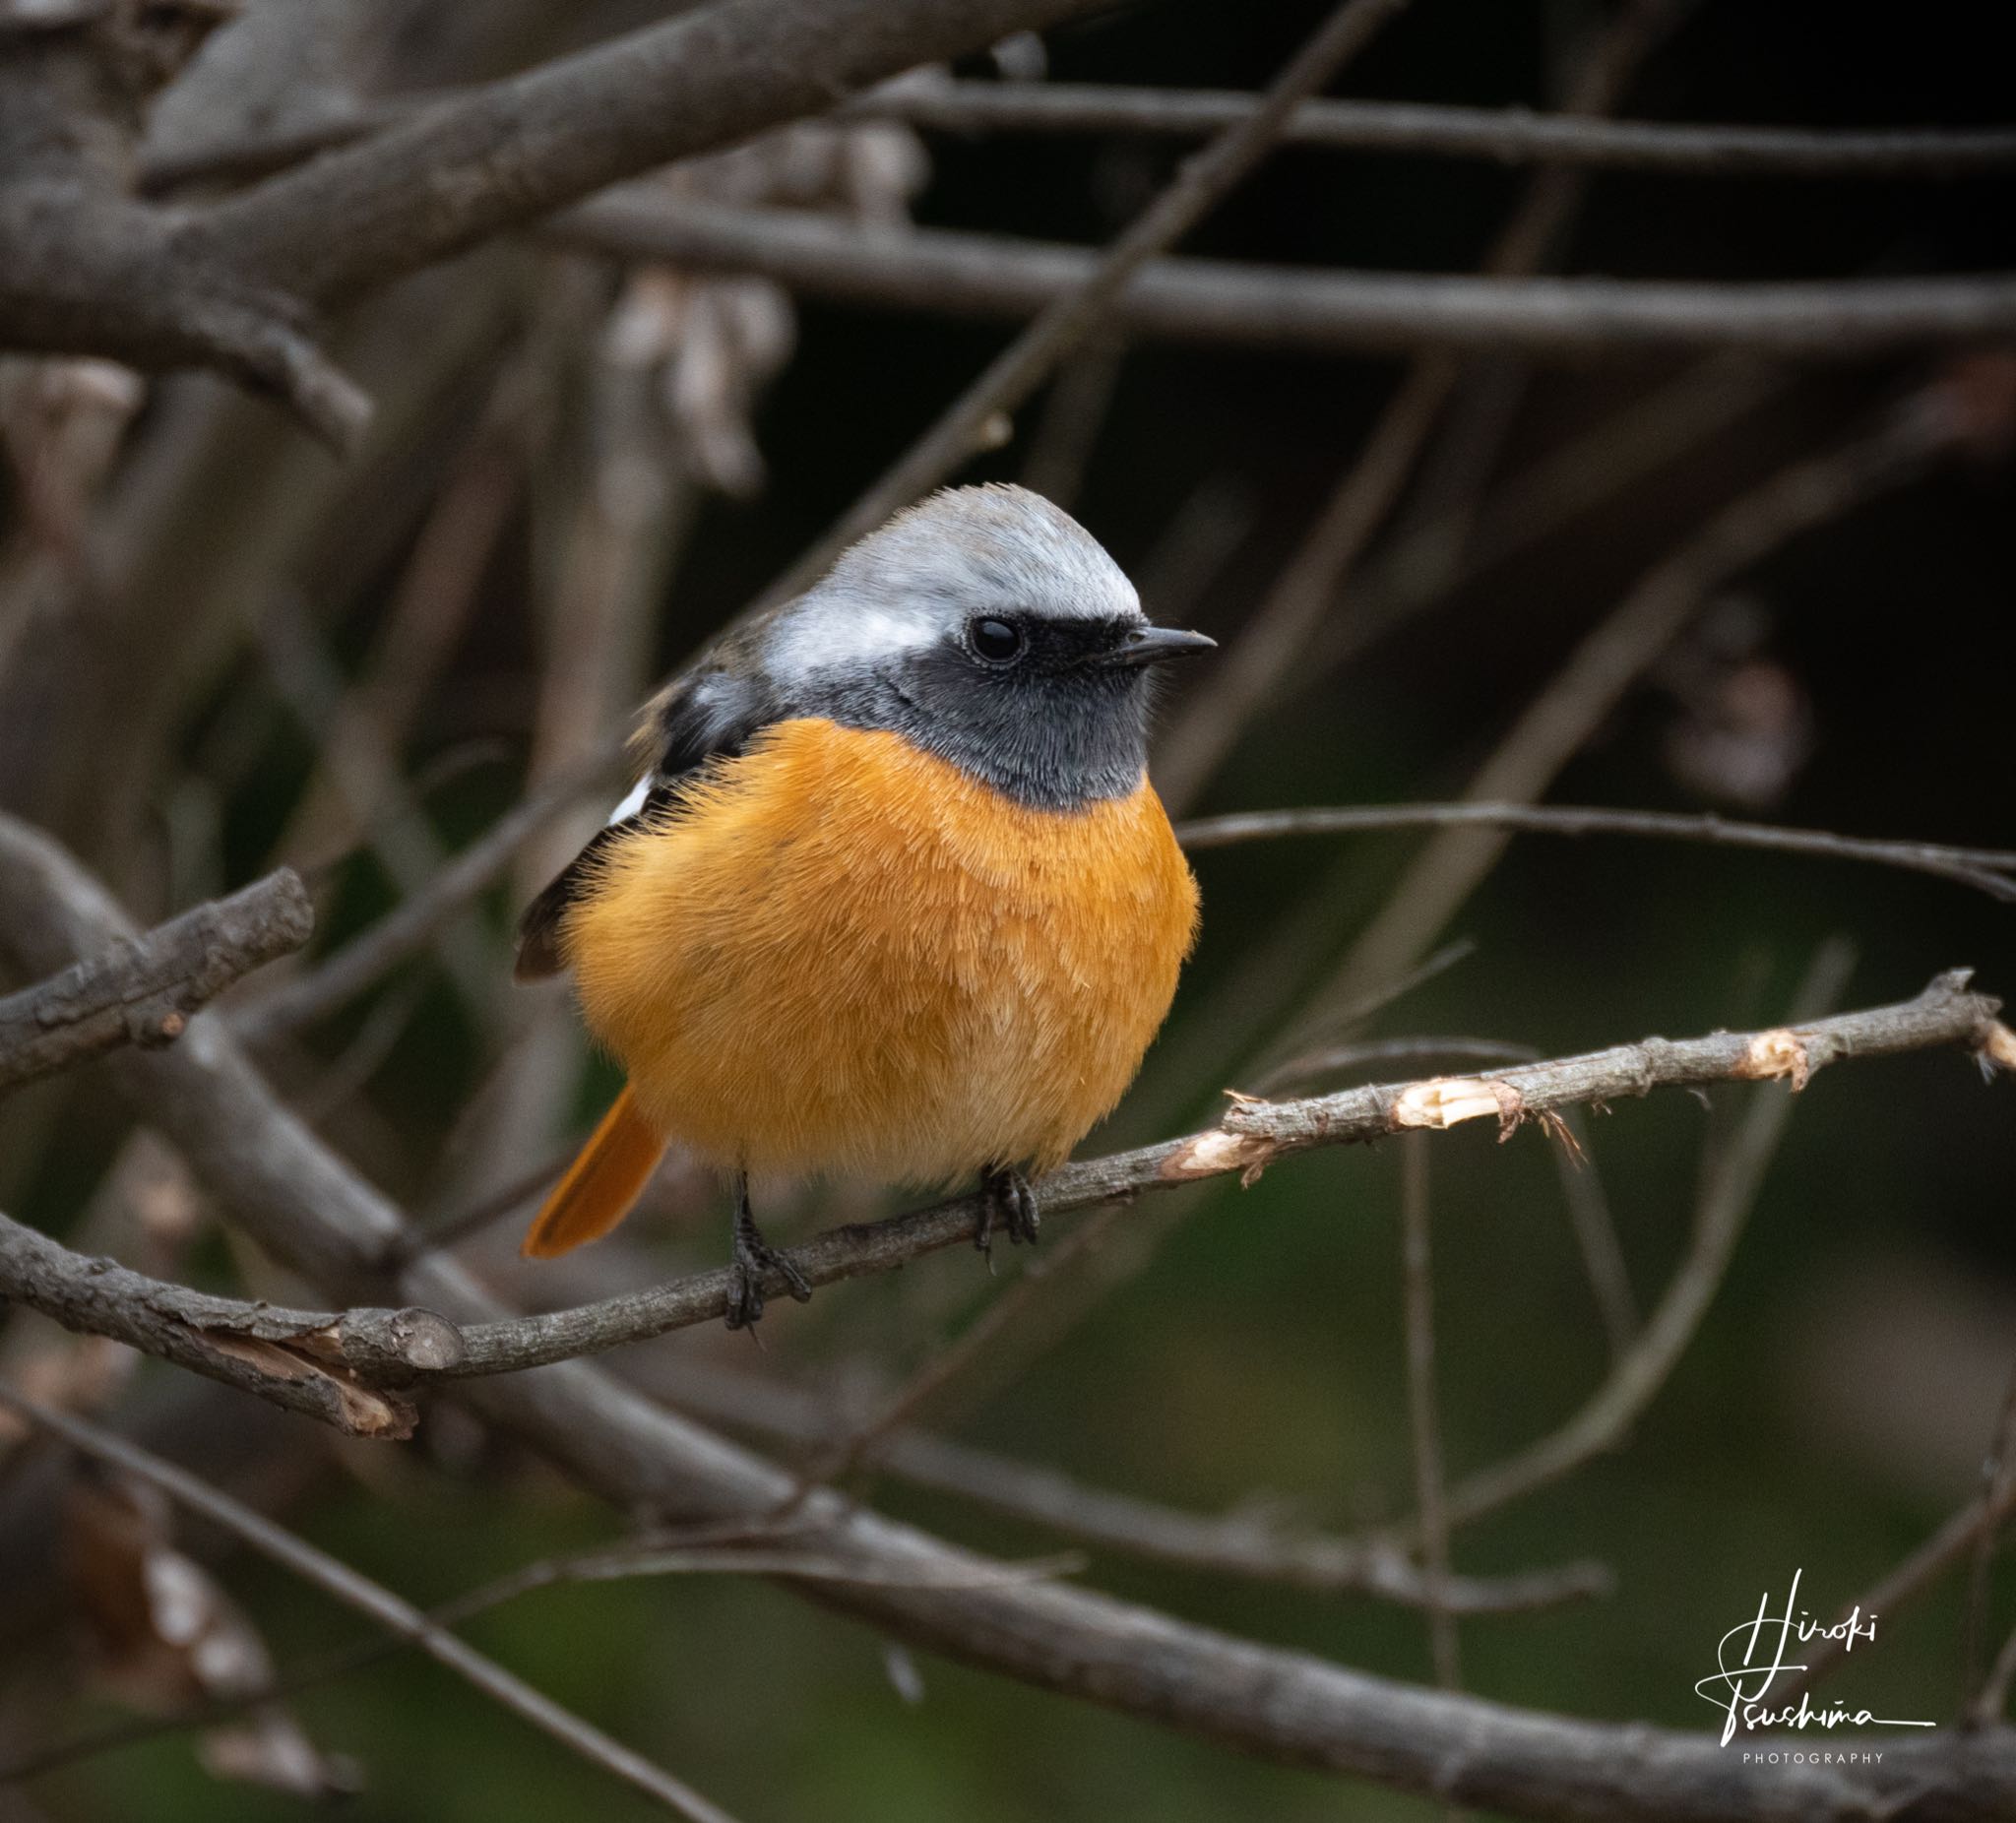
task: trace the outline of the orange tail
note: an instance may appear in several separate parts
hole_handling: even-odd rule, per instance
[[[631,1090],[626,1086],[542,1206],[520,1249],[524,1257],[555,1258],[609,1231],[629,1213],[662,1156],[665,1144],[637,1111]]]

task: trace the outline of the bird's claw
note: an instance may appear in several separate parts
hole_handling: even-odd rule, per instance
[[[790,1296],[797,1302],[808,1302],[813,1290],[803,1272],[788,1254],[773,1248],[752,1231],[736,1233],[730,1270],[725,1324],[731,1330],[751,1327],[760,1320],[766,1304],[761,1282],[772,1272],[782,1278]]]
[[[1029,1180],[1021,1171],[1008,1167],[992,1167],[983,1172],[980,1209],[975,1226],[975,1247],[991,1258],[992,1236],[996,1220],[1001,1221],[1011,1244],[1036,1243],[1040,1226],[1040,1208]]]

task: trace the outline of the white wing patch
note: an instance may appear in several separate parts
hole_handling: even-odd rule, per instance
[[[648,774],[641,778],[606,820],[605,827],[613,827],[626,821],[640,812],[645,806],[652,785],[652,776]]]

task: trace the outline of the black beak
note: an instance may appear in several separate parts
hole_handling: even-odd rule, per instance
[[[1104,667],[1133,668],[1199,654],[1216,649],[1217,642],[1205,635],[1192,631],[1146,626],[1132,630],[1118,646],[1100,655],[1094,661]]]

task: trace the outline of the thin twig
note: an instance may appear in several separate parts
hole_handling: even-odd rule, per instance
[[[1947,178],[2016,167],[2016,132],[2005,128],[1815,130],[1787,127],[1630,121],[1411,102],[1318,98],[1301,103],[1281,132],[1282,143],[1349,150],[1717,176]],[[944,132],[1131,133],[1191,137],[1218,131],[1252,112],[1253,96],[1234,92],[1108,86],[900,79],[844,107],[847,117],[890,119]]]
[[[1285,1526],[1261,1510],[1234,1509],[1222,1515],[1195,1514],[1094,1485],[1049,1468],[1029,1465],[905,1424],[883,1432],[873,1455],[877,1471],[914,1486],[963,1499],[1093,1546],[1205,1574],[1290,1587],[1324,1595],[1361,1595],[1407,1606],[1424,1606],[1429,1593],[1421,1571],[1407,1553],[1381,1540],[1363,1544]],[[669,1404],[712,1422],[823,1451],[858,1432],[827,1402],[792,1389],[682,1358],[675,1370],[643,1369]],[[1608,1593],[1612,1579],[1601,1563],[1576,1561],[1498,1577],[1451,1576],[1442,1591],[1450,1611],[1469,1615],[1513,1615]]]
[[[1351,98],[1313,98],[1300,104],[1279,134],[1283,144],[1405,156],[1427,156],[1712,177],[1950,179],[2016,168],[2016,133],[2004,128],[1884,128],[1817,130],[1786,126],[1595,119],[1580,115]],[[1256,98],[1240,92],[1071,83],[1041,84],[901,78],[839,108],[842,118],[895,120],[929,131],[963,134],[1002,132],[1206,137],[1251,114]],[[192,185],[262,176],[399,124],[442,97],[398,97],[290,132],[224,139],[144,158],[136,179],[142,194],[161,196]]]
[[[1212,690],[1195,695],[1161,746],[1157,770],[1164,800],[1179,811],[1192,803],[1249,723],[1274,696],[1277,684],[1295,665],[1411,478],[1464,372],[1461,363],[1439,351],[1414,360],[1335,490],[1218,666]],[[1583,197],[1586,181],[1576,173],[1548,170],[1532,178],[1483,257],[1480,271],[1489,280],[1526,279],[1538,270]],[[1601,31],[1575,78],[1570,106],[1578,114],[1605,114],[1617,102],[1635,70],[1687,0],[1632,0]]]
[[[160,1046],[182,1036],[192,1015],[245,974],[303,946],[313,932],[313,910],[299,877],[284,868],[222,900],[204,904],[91,960],[73,965],[46,981],[0,999],[0,1089],[89,1060],[126,1044]]]
[[[1016,411],[1064,356],[1100,325],[1138,272],[1189,231],[1234,188],[1274,146],[1279,130],[1299,102],[1316,93],[1411,0],[1344,0],[1270,85],[1253,108],[1184,162],[1173,180],[1086,271],[1082,281],[1062,290],[909,449],[766,594],[766,600],[785,600],[815,582],[843,550],[945,479],[986,444],[989,424]]]
[[[82,1418],[51,1410],[0,1381],[0,1402],[82,1453],[148,1483],[393,1634],[407,1640],[495,1701],[601,1770],[694,1823],[733,1823],[727,1814],[679,1781],[524,1682],[430,1619],[423,1611],[191,1474]]]
[[[505,875],[522,846],[613,776],[620,763],[620,751],[613,744],[591,763],[554,781],[548,787],[518,804],[446,864],[418,891],[402,900],[396,909],[310,971],[239,1010],[232,1021],[236,1032],[255,1044],[304,1028],[346,1005],[426,945],[472,899]]]
[[[1411,1132],[1402,1143],[1402,1227],[1408,1406],[1427,1600],[1425,1606],[1435,1677],[1441,1688],[1454,1690],[1460,1683],[1459,1643],[1446,1593],[1451,1573],[1448,1518],[1444,1505],[1444,1478],[1436,1386],[1427,1148],[1424,1134]]]
[[[1663,1087],[1783,1076],[1801,1082],[1830,1062],[1954,1043],[1979,1051],[1996,1039],[1995,1002],[1966,992],[1964,971],[1939,976],[1914,1001],[1760,1033],[1723,1034],[1678,1041],[1655,1038],[1578,1057],[1507,1067],[1487,1079],[1371,1086],[1305,1100],[1234,1104],[1219,1129],[1063,1167],[1037,1186],[1046,1217],[1094,1208],[1182,1183],[1234,1172],[1248,1177],[1283,1155],[1311,1148],[1369,1141],[1417,1126],[1454,1125],[1474,1116],[1515,1121],[1568,1105],[1607,1102]],[[561,1311],[463,1327],[468,1353],[447,1377],[485,1375],[573,1358],[721,1317],[727,1307],[729,1274],[724,1269]],[[980,1204],[971,1196],[875,1223],[831,1229],[788,1253],[813,1286],[889,1269],[925,1253],[970,1242]],[[1662,1351],[1695,1319],[1691,1303],[1647,1326],[1644,1348]],[[1733,1165],[1722,1175],[1730,1196],[1745,1190],[1750,1176]],[[1469,1498],[1460,1486],[1451,1498],[1452,1515],[1466,1518]],[[1610,1434],[1589,1414],[1601,1448]],[[763,1289],[783,1294],[783,1279],[775,1275]]]
[[[1494,1467],[1470,1475],[1450,1489],[1446,1505],[1450,1524],[1468,1524],[1562,1477],[1593,1458],[1620,1446],[1668,1379],[1697,1332],[1725,1274],[1792,1110],[1791,1096],[1759,1095],[1752,1100],[1728,1150],[1706,1163],[1687,1255],[1674,1271],[1656,1309],[1595,1393],[1574,1415],[1549,1435]],[[1853,960],[1845,946],[1828,944],[1818,955],[1794,1000],[1793,1027],[1801,1035],[1833,1024],[1816,1016],[1837,998]],[[1409,1537],[1420,1526],[1416,1520],[1401,1530]]]
[[[1716,814],[1470,801],[1243,812],[1179,824],[1177,834],[1186,850],[1196,853],[1254,841],[1413,830],[1474,827],[1563,837],[1611,836],[1701,844],[1885,866],[1924,873],[1965,884],[2007,903],[2016,900],[2016,850],[1860,838],[1820,831],[1729,821]]]
[[[1933,461],[1963,446],[1970,432],[1958,401],[1935,385],[1911,398],[1870,434],[1787,467],[1725,507],[1652,569],[1581,642],[1546,687],[1529,704],[1472,779],[1464,799],[1486,805],[1537,800],[1647,669],[1700,611],[1711,592],[1792,539],[1924,472]],[[1487,876],[1507,845],[1503,831],[1459,828],[1440,831],[1414,858],[1375,916],[1359,934],[1329,981],[1315,991],[1281,1042],[1297,1048],[1324,1031],[1338,1004],[1406,970]]]
[[[1984,1677],[1981,1661],[1984,1645],[1991,1565],[1999,1540],[1999,1526],[1985,1519],[1975,1544],[1970,1573],[1962,1642],[1963,1687],[1974,1693],[1969,1712],[1980,1722],[1999,1714],[2002,1692],[1993,1690],[1994,1671]],[[1997,1510],[2016,1483],[2016,1370],[2012,1372],[1982,1472],[1981,1505],[1985,1516]]]

